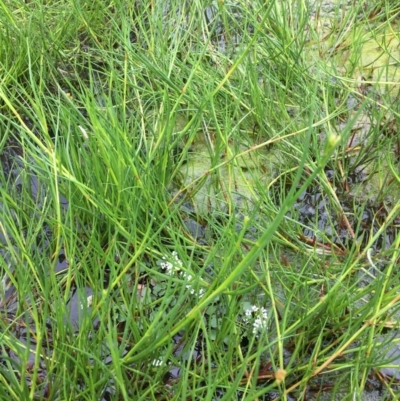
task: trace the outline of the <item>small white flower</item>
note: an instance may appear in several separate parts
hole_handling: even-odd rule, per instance
[[[253,325],[253,329],[252,331],[255,335],[259,333],[261,329],[266,329],[266,323],[268,316],[267,310],[263,307],[260,308],[255,305],[252,305],[250,309],[246,309],[245,312],[245,316],[243,320],[247,323],[249,323],[252,317],[254,318]]]
[[[190,294],[193,295],[197,294],[198,297],[202,297],[205,293],[205,289],[200,288],[197,292],[192,283],[195,277],[193,275],[181,270],[183,266],[183,262],[180,260],[177,252],[173,251],[171,255],[172,256],[162,255],[162,261],[159,262],[161,269],[165,270],[167,274],[171,275],[175,272],[179,272],[180,278],[186,281],[185,288],[188,289]]]
[[[173,267],[172,263],[168,262],[162,262],[160,265],[163,270],[167,270],[165,271],[169,274],[173,273],[172,272],[174,267]]]
[[[172,252],[172,258],[168,258],[165,254],[162,258],[163,262],[160,263],[161,268],[166,271],[166,273],[171,275],[174,271],[180,271],[183,264],[181,260],[179,258],[176,252]],[[173,259],[171,260],[168,259]]]
[[[163,361],[158,359],[157,360],[153,360],[152,363],[152,365],[157,367],[162,365]]]
[[[179,267],[182,267],[183,266],[183,262],[180,260],[178,255],[176,251],[174,251],[173,250],[172,255],[176,263]],[[179,271],[179,268],[178,269]]]

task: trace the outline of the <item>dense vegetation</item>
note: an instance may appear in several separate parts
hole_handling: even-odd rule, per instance
[[[382,399],[397,399],[400,280],[399,59],[399,8],[396,1],[352,2],[349,6],[298,1],[252,1],[0,0],[0,149],[1,155],[0,200],[0,400],[258,400],[361,399],[375,392]]]

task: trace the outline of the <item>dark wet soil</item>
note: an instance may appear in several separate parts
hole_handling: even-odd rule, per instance
[[[337,198],[338,202],[333,197],[316,185],[310,185],[306,191],[300,195],[288,216],[302,224],[303,242],[312,245],[316,243],[322,246],[333,244],[337,245],[337,249],[341,250],[345,253],[356,241],[362,247],[367,244],[369,239],[377,233],[389,214],[388,205],[382,201],[359,199],[352,194],[351,190],[353,186],[369,179],[363,170],[356,171],[349,175],[345,180],[335,181],[336,172],[332,170],[326,170],[326,175]],[[400,218],[398,216],[387,228],[372,246],[374,252],[381,252],[389,248],[399,233]],[[277,184],[272,190],[272,195],[278,205],[281,202],[278,194],[282,187]]]

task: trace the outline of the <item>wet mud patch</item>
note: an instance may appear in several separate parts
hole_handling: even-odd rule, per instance
[[[340,205],[336,204],[329,195],[311,187],[299,197],[294,206],[294,211],[287,215],[302,224],[303,241],[309,244],[319,244],[323,245],[334,244],[344,252],[357,242],[362,246],[366,245],[371,237],[375,235],[385,223],[389,213],[385,204],[375,204],[371,202],[362,202],[345,192],[338,191],[337,195]],[[381,252],[390,248],[399,232],[399,221],[397,217],[385,230],[373,244],[374,252]]]
[[[382,232],[372,245],[372,249],[377,253],[383,253],[391,247],[400,231],[400,218],[396,215],[392,216],[391,213],[397,202],[396,195],[392,192],[388,194],[383,192],[379,195],[379,189],[375,188],[374,178],[373,174],[368,175],[368,171],[362,166],[352,170],[344,177],[338,177],[338,169],[325,168],[322,180],[313,183],[299,196],[291,210],[287,214],[286,224],[297,227],[298,238],[303,242],[311,246],[316,246],[321,252],[328,255],[332,252],[342,256],[355,245],[363,249],[370,239],[381,230]],[[283,200],[282,191],[286,192],[292,182],[287,183],[284,178],[275,183],[270,190],[270,196],[274,204],[279,206]]]

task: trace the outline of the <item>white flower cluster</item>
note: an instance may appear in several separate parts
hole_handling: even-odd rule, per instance
[[[180,272],[180,275],[183,280],[187,281],[186,288],[189,289],[190,294],[194,295],[196,292],[192,285],[193,277],[192,275],[181,270],[183,264],[181,260],[180,260],[176,251],[172,252],[172,261],[168,261],[167,255],[162,257],[163,260],[160,265],[162,269],[166,271],[167,274],[171,275],[175,272]],[[197,294],[201,298],[205,293],[205,289],[201,288],[200,289]]]
[[[182,272],[181,275],[183,279],[189,282],[190,283],[186,284],[186,288],[189,289],[190,294],[194,295],[196,292],[196,290],[195,290],[190,282],[193,280],[193,276],[185,272]],[[205,290],[202,288],[201,288],[198,293],[198,295],[200,298],[205,294]]]
[[[156,359],[152,361],[152,365],[158,367],[162,365],[163,363],[163,361],[159,359]]]
[[[183,264],[181,260],[180,260],[176,251],[172,251],[172,263],[171,261],[167,261],[167,257],[165,256],[162,257],[163,261],[160,265],[162,269],[166,270],[167,274],[171,275],[174,271],[180,271]]]
[[[253,334],[255,334],[259,333],[262,329],[266,329],[267,318],[268,318],[267,310],[263,307],[260,308],[254,305],[252,305],[250,309],[246,309],[245,312],[245,317],[244,319],[246,323],[252,321],[253,325]]]

